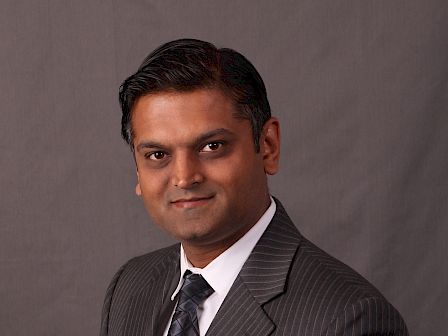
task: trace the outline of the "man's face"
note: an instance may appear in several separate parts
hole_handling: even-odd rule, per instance
[[[184,243],[199,246],[231,245],[249,230],[259,219],[269,204],[266,173],[276,173],[278,156],[278,122],[272,118],[266,125],[261,140],[261,149],[259,153],[255,152],[250,121],[234,118],[235,109],[232,100],[216,89],[201,89],[190,92],[164,92],[140,97],[134,106],[132,124],[134,135],[134,146],[138,177],[137,194],[142,196],[145,206],[157,224]]]

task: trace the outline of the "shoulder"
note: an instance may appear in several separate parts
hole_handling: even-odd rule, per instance
[[[129,300],[143,291],[150,289],[156,290],[160,284],[164,283],[163,279],[167,280],[169,274],[174,275],[179,261],[179,243],[132,259],[120,267],[112,279],[106,292],[102,313],[101,335],[110,335],[110,327],[114,330],[121,330],[125,319],[125,314],[126,310],[129,305]]]
[[[381,293],[361,275],[346,264],[330,255],[305,238],[302,238],[292,265],[290,282],[300,283],[300,279],[307,279],[308,282],[313,283],[312,289],[319,292],[326,289],[331,293],[343,295],[346,291],[352,299],[375,296],[382,297]]]
[[[294,307],[295,314],[288,313],[290,321],[304,334],[334,335],[345,334],[349,328],[353,331],[352,335],[360,335],[364,332],[383,333],[394,331],[393,335],[407,335],[406,327],[399,313],[374,286],[358,273],[347,265],[328,254],[306,239],[302,238],[291,266],[283,302],[290,308]],[[279,318],[285,321],[285,315]]]
[[[136,272],[138,273],[146,270],[151,271],[161,266],[167,266],[167,261],[171,261],[174,263],[178,262],[178,260],[180,253],[180,244],[177,243],[173,245],[135,257],[129,260],[124,266],[127,272]]]
[[[179,243],[171,246],[148,253],[131,259],[122,266],[117,272],[111,282],[111,285],[119,286],[134,287],[141,288],[141,284],[148,283],[159,276],[169,268],[174,268],[178,264],[179,258]]]

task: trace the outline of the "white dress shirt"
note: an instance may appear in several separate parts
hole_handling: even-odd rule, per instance
[[[178,286],[172,295],[170,300],[174,300],[180,290],[183,283],[183,276],[186,270],[190,270],[193,273],[201,274],[203,277],[215,291],[198,307],[198,320],[200,336],[205,335],[221,305],[245,262],[272,219],[276,210],[276,205],[271,196],[271,203],[268,209],[254,226],[241,238],[204,268],[197,268],[191,265],[186,256],[182,244],[180,248],[180,277]],[[168,330],[171,323],[171,318],[163,335],[167,336]]]

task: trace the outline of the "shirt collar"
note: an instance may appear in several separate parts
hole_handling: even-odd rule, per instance
[[[182,244],[180,248],[180,276],[178,285],[171,297],[172,301],[180,290],[183,283],[183,275],[187,269],[194,273],[201,274],[211,287],[219,294],[226,295],[251,252],[271,221],[276,211],[276,204],[272,197],[270,197],[271,204],[266,211],[254,226],[242,237],[230,247],[222,253],[204,268],[196,268],[189,262],[186,256]]]

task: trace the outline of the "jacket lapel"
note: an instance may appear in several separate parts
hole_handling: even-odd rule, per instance
[[[274,330],[275,326],[258,303],[254,299],[254,298],[246,286],[242,278],[238,275],[232,287],[214,319],[206,334],[207,336],[230,335],[244,335],[263,336],[268,335]]]
[[[207,336],[230,335],[253,335],[262,336],[269,335],[275,329],[275,325],[263,309],[263,305],[284,292],[290,266],[302,238],[283,207],[279,201],[275,198],[277,209],[271,222],[245,263],[216,316],[207,332]]]
[[[125,335],[140,336],[157,335],[161,336],[174,308],[174,302],[171,301],[170,296],[174,291],[178,283],[180,269],[179,268],[179,252],[173,254],[163,264],[151,270],[153,274],[144,287],[135,295],[131,298],[126,321],[125,331]]]

